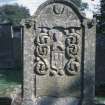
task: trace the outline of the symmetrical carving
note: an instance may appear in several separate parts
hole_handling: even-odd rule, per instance
[[[36,22],[35,33],[36,34],[35,39],[35,73],[39,75],[50,75],[55,76],[53,75],[58,75],[62,76],[67,74],[68,75],[72,75],[77,74],[80,70],[80,58],[79,60],[81,53],[81,35],[77,33],[81,33],[80,30],[81,30],[80,21],[79,19],[72,9],[67,6],[60,3],[53,3],[50,5],[46,6],[46,7],[37,18],[38,21]]]
[[[67,73],[68,74],[72,75],[77,74],[80,70],[80,60],[79,55],[80,45],[80,35],[76,33],[76,29],[75,28],[71,28],[67,30],[68,29],[60,28],[53,28],[53,29],[41,27],[37,30],[39,30],[39,32],[35,39],[35,58],[36,56],[35,63],[35,73],[39,75],[43,75],[47,74],[54,75],[58,74],[59,75],[63,75]]]

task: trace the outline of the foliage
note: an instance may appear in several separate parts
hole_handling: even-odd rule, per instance
[[[101,0],[101,17],[100,19],[101,23],[101,27],[100,25],[101,29],[101,32],[105,34],[105,0]]]
[[[81,4],[82,0],[70,0],[73,2],[79,7],[81,6]]]
[[[81,6],[81,11],[85,11],[84,10],[89,8],[88,3],[82,3]]]
[[[20,6],[16,4],[14,5],[4,5],[0,7],[0,23],[7,22],[9,22],[13,24],[14,25],[18,25],[23,18],[26,18],[30,16],[29,11],[26,7]]]

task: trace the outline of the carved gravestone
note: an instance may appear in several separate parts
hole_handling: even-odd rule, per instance
[[[95,81],[94,83],[95,65],[95,26],[88,22],[80,13],[76,6],[71,2],[67,0],[49,0],[40,6],[37,11],[34,17],[29,19],[25,21],[24,36],[24,72],[23,97],[23,101],[22,105],[93,105],[94,91],[94,87]]]

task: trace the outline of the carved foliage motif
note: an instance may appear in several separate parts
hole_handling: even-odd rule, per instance
[[[76,29],[75,28],[71,28],[67,30],[68,29],[58,28],[53,28],[53,29],[41,27],[40,29],[39,27],[40,32],[38,34],[35,39],[35,73],[39,75],[44,75],[48,74],[52,75],[52,76],[57,74],[62,76],[63,75],[67,74],[69,75],[73,75],[77,74],[80,70],[80,35],[76,33]]]

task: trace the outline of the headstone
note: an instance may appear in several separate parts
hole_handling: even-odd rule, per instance
[[[93,101],[95,94],[95,88],[94,90],[95,82],[95,25],[94,25],[82,16],[78,9],[73,3],[68,0],[48,0],[48,1],[41,5],[38,9],[35,15],[31,18],[25,21],[24,34],[24,69],[23,100],[22,105],[93,105]]]

